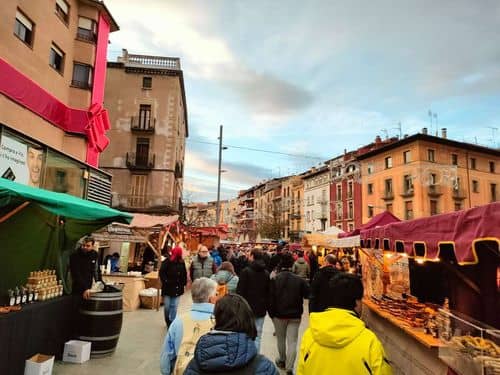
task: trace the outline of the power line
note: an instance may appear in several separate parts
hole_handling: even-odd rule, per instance
[[[324,160],[324,158],[310,155],[298,154],[285,153],[283,152],[267,150],[247,147],[224,144],[224,146],[230,148],[241,149],[250,151],[268,153],[273,154],[277,154],[281,155],[294,157],[298,158],[309,159],[320,160]],[[203,141],[195,140],[188,138],[187,139],[188,142],[193,142],[197,143],[213,145],[218,146],[218,143]]]

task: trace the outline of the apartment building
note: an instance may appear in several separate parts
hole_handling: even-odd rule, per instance
[[[291,176],[282,180],[281,186],[282,190],[281,194],[282,200],[282,212],[283,234],[283,239],[291,241],[299,241],[302,229],[300,224],[301,222],[301,204],[300,197],[303,196],[303,182],[301,176]]]
[[[305,219],[304,228],[305,232],[323,231],[330,226],[330,170],[328,165],[323,165],[317,168],[313,167],[302,177],[304,182],[304,193],[303,208],[305,215]]]
[[[105,99],[109,112],[111,129],[108,133],[112,143],[101,156],[100,167],[113,175],[113,206],[130,212],[137,212],[171,214],[179,213],[182,207],[182,199],[185,147],[185,140],[188,136],[188,124],[184,81],[179,58],[130,54],[124,49],[117,62],[109,62],[105,94]]]
[[[239,205],[239,201],[236,197],[235,199],[226,200],[221,206],[221,216],[222,218],[221,223],[227,225],[228,231],[228,240],[236,240],[238,237],[238,215],[240,207]]]
[[[413,135],[359,156],[362,173],[363,222],[367,221],[373,216],[385,210],[389,211],[398,217],[406,220],[459,210],[498,201],[498,188],[500,184],[499,166],[500,151],[481,146],[448,139],[446,129],[442,129],[441,137],[427,135],[427,129],[423,128],[422,133]]]
[[[238,196],[239,208],[237,216],[238,230],[238,237],[247,237],[250,239],[255,239],[256,235],[255,228],[256,230],[254,213],[255,203],[255,187],[250,188],[239,192]]]
[[[105,4],[95,0],[61,0],[45,1],[3,0],[0,12],[0,170],[0,176],[22,183],[55,191],[62,192],[106,204],[110,202],[111,175],[97,169],[100,154],[107,146],[109,141],[106,135],[109,122],[103,103],[107,49],[110,32],[118,31],[118,26]]]

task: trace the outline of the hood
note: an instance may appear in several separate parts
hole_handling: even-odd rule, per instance
[[[254,270],[259,272],[262,271],[266,270],[266,265],[264,261],[260,259],[253,261],[250,265],[250,267]]]
[[[300,264],[302,264],[306,263],[305,259],[301,257],[302,258],[298,258],[296,262]]]
[[[224,372],[229,371],[243,367],[254,358],[257,353],[255,344],[256,343],[243,333],[216,331],[213,331],[201,337],[197,344],[194,357],[200,369],[206,372]]]
[[[323,346],[330,347],[338,349],[346,346],[356,339],[365,329],[365,325],[363,321],[357,317],[354,312],[343,309],[332,308],[320,313],[310,313],[310,328],[314,340]]]
[[[227,283],[232,276],[234,277],[231,272],[224,270],[222,270],[218,272],[216,273],[218,274],[214,275],[215,282],[216,280],[218,283],[223,282],[223,283]]]

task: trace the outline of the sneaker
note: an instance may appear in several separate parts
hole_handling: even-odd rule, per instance
[[[276,366],[281,369],[285,369],[285,362],[278,359],[276,359],[275,362]]]

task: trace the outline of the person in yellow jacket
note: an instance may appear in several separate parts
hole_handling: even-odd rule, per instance
[[[392,375],[392,369],[389,362],[386,358],[382,344],[373,332],[367,328],[358,315],[361,311],[361,301],[363,294],[363,288],[360,278],[355,275],[344,273],[339,273],[331,279],[328,285],[331,297],[330,306],[325,312],[310,313],[310,325],[304,334],[301,343],[297,375]]]

